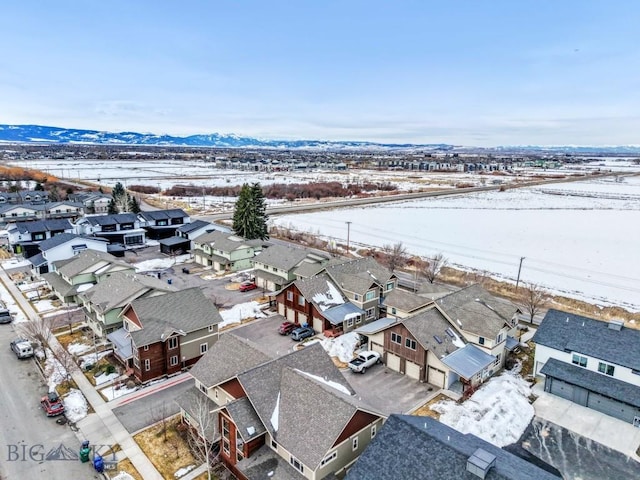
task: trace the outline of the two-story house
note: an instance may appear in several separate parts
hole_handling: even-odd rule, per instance
[[[137,216],[132,213],[120,213],[118,214],[96,215],[84,217],[76,222],[76,229],[78,234],[95,236],[106,239],[111,243],[118,243],[126,246],[143,245],[146,240],[146,233],[144,229],[140,227],[140,222]]]
[[[43,279],[47,282],[56,296],[64,303],[76,303],[78,293],[88,289],[101,280],[114,273],[123,271],[131,273],[135,272],[134,267],[107,253],[100,251],[86,249],[69,259],[52,262],[53,270],[42,275]]]
[[[200,236],[194,240],[194,251],[193,249],[195,263],[199,264],[205,267],[211,267],[214,272],[222,273],[227,272],[233,272],[251,268],[253,258],[258,252],[262,250],[262,241],[257,239],[255,240],[247,240],[232,233],[227,233],[219,231],[214,231]]]
[[[174,236],[164,238],[159,241],[161,253],[168,255],[178,255],[192,250],[193,246],[193,240],[205,234],[219,229],[211,223],[201,220],[195,220],[184,224],[176,228]]]
[[[84,237],[71,233],[60,233],[52,237],[39,243],[38,246],[40,253],[28,258],[32,265],[34,273],[39,275],[49,272],[52,268],[52,264],[57,261],[67,259],[79,254],[83,250],[90,249],[105,252],[107,251],[107,242],[101,239]]]
[[[276,291],[297,278],[296,269],[306,269],[311,263],[318,270],[329,261],[329,256],[318,253],[313,251],[284,244],[274,244],[265,249],[256,256],[253,261],[255,281],[258,286],[270,291]]]
[[[85,291],[78,293],[78,301],[83,307],[87,324],[98,337],[102,337],[122,327],[122,318],[120,314],[123,308],[137,298],[160,295],[177,290],[176,288],[154,277],[126,272],[117,272],[101,279],[92,287]]]
[[[434,300],[431,298],[413,293],[401,289],[395,288],[386,295],[382,303],[382,307],[387,317],[398,319],[406,318],[416,314],[428,308],[432,305]]]
[[[540,377],[544,377],[544,390],[550,393],[640,427],[640,330],[625,327],[623,321],[614,321],[606,322],[550,308],[532,339],[536,343],[535,358],[535,374]]]
[[[46,203],[49,199],[49,195],[47,191],[43,190],[22,190],[17,192],[0,192],[0,204],[25,204],[29,203],[33,204]]]
[[[36,255],[40,252],[38,245],[41,241],[51,238],[58,234],[65,233],[74,233],[74,228],[68,220],[56,219],[17,222],[11,225],[8,229],[8,241],[14,253],[21,253],[27,258]]]
[[[219,407],[210,414],[216,417],[217,431],[214,437],[220,443],[220,458],[239,479],[265,478],[318,480],[341,473],[357,459],[382,426],[384,417],[367,408],[358,401],[351,387],[320,345],[316,344],[272,360],[247,343],[232,334],[224,334],[219,341],[191,370],[197,389]],[[181,404],[184,421],[197,428],[197,417],[187,411],[188,405]]]
[[[98,191],[88,191],[84,192],[74,193],[68,195],[68,200],[82,204],[85,213],[90,214],[107,214],[109,210],[109,205],[112,199],[112,195],[105,194]]]
[[[140,212],[138,215],[142,227],[146,230],[148,238],[158,240],[175,236],[176,229],[185,224],[190,223],[191,220],[189,215],[181,209],[166,209],[164,210],[159,210]]]
[[[159,377],[176,373],[198,361],[218,340],[218,325],[222,320],[216,307],[210,299],[206,297],[200,288],[195,287],[160,295],[135,299],[122,309],[121,315],[123,322],[123,329],[127,333],[119,338],[115,353],[127,366],[131,365],[135,377],[141,382],[146,382]],[[128,348],[132,356],[127,358]]]

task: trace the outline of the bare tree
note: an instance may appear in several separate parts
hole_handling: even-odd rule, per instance
[[[385,261],[387,266],[392,272],[399,268],[403,267],[408,262],[407,251],[406,247],[400,242],[393,245],[383,245],[382,250],[385,255]]]
[[[163,441],[167,441],[168,420],[167,407],[166,402],[162,401],[161,403],[154,406],[149,409],[150,420],[153,425],[160,425],[160,432],[163,436]]]
[[[448,264],[448,260],[444,256],[442,253],[439,253],[428,259],[426,266],[424,270],[424,276],[429,282],[433,284],[443,268]]]
[[[548,296],[547,292],[538,285],[533,283],[525,283],[521,288],[519,296],[519,301],[523,308],[524,312],[526,312],[529,317],[529,321],[533,323],[534,318],[541,310],[545,308],[547,302]]]
[[[45,359],[47,350],[50,350],[50,338],[52,325],[49,319],[38,315],[37,317],[26,322],[21,323],[18,329],[19,334],[34,342],[38,343],[43,349],[45,353]]]
[[[76,363],[75,359],[63,346],[56,342],[51,345],[51,351],[53,356],[57,361],[62,368],[66,373],[66,380],[69,381],[73,372],[78,370],[79,368]]]
[[[212,448],[218,436],[217,419],[217,413],[211,411],[215,408],[215,404],[205,395],[198,391],[192,391],[189,403],[189,415],[191,428],[188,431],[188,443],[193,454],[201,461],[206,462],[208,475],[211,476],[212,470],[216,457],[213,453]]]

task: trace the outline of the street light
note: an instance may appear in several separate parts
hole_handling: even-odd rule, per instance
[[[350,226],[352,222],[351,221],[347,221],[345,222],[347,225],[347,256],[349,255],[350,251]]]
[[[519,284],[521,271],[522,267],[523,259],[524,261],[525,257],[521,257],[520,260],[519,267],[518,271],[516,284],[515,288],[516,292],[517,292]]]

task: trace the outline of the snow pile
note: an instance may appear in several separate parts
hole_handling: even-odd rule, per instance
[[[63,400],[65,408],[65,415],[69,421],[75,423],[87,416],[88,408],[86,400],[81,391],[77,389],[71,389],[69,393],[65,396]]]
[[[177,479],[182,477],[188,473],[195,468],[195,465],[190,465],[179,469],[174,473],[174,477]]]
[[[78,343],[72,342],[74,343],[70,343],[67,347],[67,351],[72,355],[80,355],[88,351],[93,348],[92,346],[80,343]]]
[[[253,318],[261,318],[266,316],[260,308],[258,302],[253,301],[235,305],[230,309],[219,312],[223,320],[218,325],[219,328],[236,323],[241,323],[242,319]]]
[[[129,474],[125,472],[119,472],[114,478],[113,476],[111,480],[135,480],[134,477]]]
[[[46,354],[46,359],[44,368],[44,372],[50,392],[55,391],[55,387],[67,379],[69,375],[64,366],[56,359],[51,351],[47,349]]]
[[[499,376],[493,378],[484,385],[467,400],[461,404],[451,401],[443,401],[431,406],[433,410],[441,414],[440,421],[463,433],[471,433],[499,447],[506,446],[518,440],[534,416],[534,409],[527,399],[530,394],[530,386],[520,375],[505,372]]]
[[[118,388],[112,385],[112,386],[104,388],[99,391],[108,401],[110,401],[136,391],[138,388],[136,387],[130,388],[122,386]]]
[[[114,351],[110,349],[102,352],[96,353],[91,353],[80,357],[79,362],[79,366],[83,371],[87,365],[94,365],[100,359],[112,353]]]
[[[12,257],[12,258],[1,262],[2,266],[5,270],[23,267],[27,266],[31,266],[31,262],[27,259],[23,259],[19,257]]]
[[[32,304],[38,312],[46,312],[50,311],[55,310],[56,307],[54,307],[51,300],[38,300],[40,301],[32,302]]]
[[[337,357],[342,362],[347,363],[353,359],[354,355],[354,351],[360,342],[360,335],[354,332],[350,332],[338,337],[332,338],[327,338],[321,341],[323,347],[330,357]]]
[[[5,304],[7,309],[11,312],[15,323],[24,322],[28,320],[21,308],[17,305],[13,297],[0,281],[0,300]]]
[[[184,254],[173,258],[169,257],[163,258],[152,259],[133,264],[135,268],[136,272],[141,272],[167,269],[176,264],[186,263],[190,258],[190,254]]]
[[[94,377],[95,382],[96,386],[102,385],[106,383],[119,377],[119,373],[115,372],[108,374],[102,374]]]
[[[17,285],[18,289],[22,291],[22,292],[37,291],[38,288],[46,286],[46,282],[44,281],[34,281],[36,282],[23,283],[19,285]]]

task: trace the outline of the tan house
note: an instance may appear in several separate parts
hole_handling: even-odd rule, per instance
[[[212,267],[212,270],[219,273],[240,271],[251,268],[253,259],[257,252],[261,251],[262,247],[262,240],[247,240],[232,233],[227,233],[219,231],[215,231],[197,237],[193,242],[193,251],[195,263],[199,264],[205,267]]]
[[[219,341],[190,371],[196,381],[195,391],[212,402],[210,414],[215,417],[217,427],[209,439],[220,444],[220,458],[238,479],[270,478],[275,479],[305,479],[316,480],[342,474],[360,455],[382,426],[384,418],[361,404],[348,383],[319,344],[314,345],[272,360],[247,343],[232,334],[224,334]],[[191,392],[179,401],[184,421],[198,429],[198,420],[186,399],[195,394]]]

